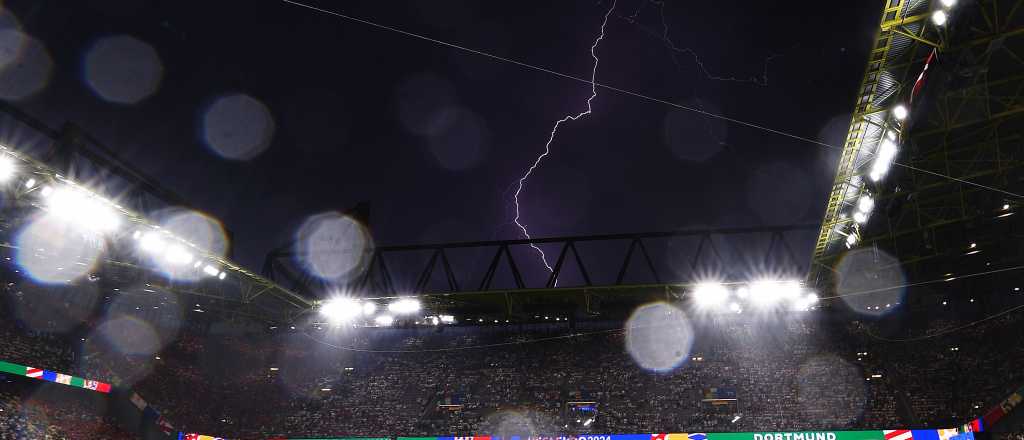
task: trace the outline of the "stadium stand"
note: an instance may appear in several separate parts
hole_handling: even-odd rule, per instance
[[[269,435],[346,436],[419,435],[519,432],[550,433],[749,431],[959,426],[1024,384],[1024,373],[1017,367],[1023,360],[1021,315],[1010,314],[939,337],[906,342],[885,342],[886,321],[828,318],[829,311],[812,312],[782,320],[756,320],[740,315],[695,320],[695,341],[678,368],[662,373],[642,370],[626,349],[620,323],[580,323],[573,332],[564,324],[343,329],[320,327],[251,330],[224,325],[181,325],[156,355],[124,354],[92,340],[92,321],[62,332],[49,333],[29,328],[22,317],[17,289],[7,289],[2,308],[0,359],[97,378],[137,392],[182,431],[216,433],[232,438],[264,438]],[[104,425],[102,408],[93,413],[71,402],[52,416],[60,401],[34,398],[29,386],[12,379],[4,390],[5,426],[20,425],[11,438],[77,438],[69,424],[95,433]],[[901,337],[919,337],[965,324],[945,314],[902,329]],[[596,418],[584,424],[566,408],[573,400],[596,403]],[[703,401],[707,388],[733,391],[737,400],[714,404]]]

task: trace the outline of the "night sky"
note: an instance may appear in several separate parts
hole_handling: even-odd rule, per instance
[[[516,238],[511,201],[513,185],[541,152],[556,120],[585,110],[590,86],[272,0],[243,1],[147,0],[11,0],[0,3],[53,59],[48,79],[36,92],[12,102],[55,127],[72,120],[233,231],[236,260],[258,270],[267,251],[289,240],[306,217],[327,211],[344,210],[365,199],[372,203],[370,230],[378,245]],[[549,155],[529,181],[522,196],[523,219],[534,236],[652,231],[677,228],[745,226],[819,222],[839,154],[823,147],[716,120],[600,88],[590,117],[562,124]],[[599,82],[839,145],[844,134],[882,2],[785,3],[726,0],[707,2],[620,0],[608,21],[605,38],[597,48]],[[317,6],[580,77],[589,77],[594,63],[589,52],[610,2],[467,2],[459,1],[371,2],[309,0]],[[240,160],[224,159],[205,139],[208,112],[220,103],[220,122],[256,121],[250,131],[221,134],[259,140],[267,121],[245,111],[264,105],[273,123],[272,137],[263,152]],[[17,90],[33,78],[0,74],[0,90]],[[696,66],[694,53],[712,75],[743,81],[714,81]],[[674,46],[694,52],[671,51],[663,38],[663,18]],[[14,54],[23,58],[47,56],[37,50]],[[799,250],[811,252],[813,232]],[[254,99],[221,100],[241,93]],[[139,96],[138,103],[110,102]],[[154,52],[160,64],[145,63]]]

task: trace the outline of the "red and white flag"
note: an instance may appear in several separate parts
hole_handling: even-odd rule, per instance
[[[31,367],[26,367],[26,371],[25,375],[31,378],[42,379],[44,370]]]

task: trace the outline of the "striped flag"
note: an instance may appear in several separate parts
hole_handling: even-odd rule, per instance
[[[72,376],[69,385],[76,387],[83,388],[84,388],[84,379],[80,377],[74,376]]]
[[[56,378],[55,382],[67,385],[70,385],[71,383],[72,376],[70,375],[58,373],[56,376]]]
[[[43,374],[44,370],[31,367],[24,367],[26,368],[25,372],[25,376],[38,379],[42,379]]]
[[[95,390],[99,392],[106,393],[110,393],[111,389],[111,385],[108,383],[100,382],[96,382],[96,386]]]
[[[89,389],[92,390],[97,390],[98,385],[98,381],[92,380],[87,379],[85,380],[84,381],[83,388]]]
[[[42,378],[44,380],[52,382],[55,382],[57,377],[57,373],[52,371],[46,370],[44,370]]]
[[[911,430],[883,430],[885,440],[913,440],[913,435]]]

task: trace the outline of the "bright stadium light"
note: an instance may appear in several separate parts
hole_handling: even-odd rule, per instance
[[[143,251],[154,254],[162,252],[165,248],[166,244],[158,232],[151,232],[144,233],[139,240],[139,248]]]
[[[450,315],[440,315],[439,317],[441,322],[445,324],[452,324],[456,321],[455,320],[454,316]]]
[[[34,188],[37,182],[34,178],[30,178],[25,182],[25,187],[26,189],[30,189]]]
[[[358,301],[351,298],[338,298],[325,301],[320,308],[319,313],[333,323],[336,324],[350,321],[356,317],[361,313],[362,308]]]
[[[393,316],[387,315],[378,315],[373,321],[379,326],[389,326],[393,324],[394,320]]]
[[[853,246],[857,244],[857,239],[856,235],[852,234],[851,234],[847,236],[846,240],[846,244],[848,248]]]
[[[376,303],[372,302],[366,302],[362,304],[362,311],[365,316],[369,316],[371,315],[375,312],[377,308]]]
[[[178,244],[172,244],[166,248],[164,256],[167,261],[176,265],[185,265],[193,262],[194,256],[182,246]]]
[[[735,313],[741,313],[742,309],[739,303],[738,303],[734,301],[729,303],[729,310]]]
[[[852,217],[854,221],[860,224],[866,223],[867,219],[867,215],[862,212],[855,212]]]
[[[940,0],[941,5],[946,8],[951,8],[955,6],[957,2],[957,0]]]
[[[207,265],[203,268],[203,272],[210,276],[218,276],[220,272],[220,270],[216,267],[212,265]]]
[[[226,273],[227,272],[221,271],[219,275],[216,277],[220,280],[224,280],[226,277]]]
[[[10,156],[4,155],[0,157],[0,182],[5,182],[9,180],[14,176],[16,172],[16,168],[15,164],[13,160]]]
[[[760,281],[751,285],[751,294],[754,300],[759,304],[763,306],[771,306],[779,303],[784,300],[791,300],[797,298],[801,292],[801,288],[798,282],[794,281],[770,281]]]
[[[858,208],[862,213],[868,214],[872,211],[874,206],[874,202],[872,198],[868,195],[863,195],[858,201]]]
[[[884,139],[879,146],[870,174],[871,179],[874,181],[880,180],[889,170],[898,150],[896,143],[888,139]]]
[[[909,111],[906,106],[902,104],[899,104],[893,108],[893,115],[896,119],[901,121],[905,119],[909,116]]]
[[[942,10],[937,10],[932,14],[931,18],[933,23],[937,26],[943,26],[947,23],[948,17],[947,13]]]
[[[47,197],[47,203],[50,213],[68,222],[96,232],[110,232],[116,230],[120,225],[120,217],[107,203],[95,195],[69,187],[63,187],[52,191]]]
[[[712,308],[722,304],[728,297],[728,289],[720,283],[710,282],[698,284],[693,292],[693,295],[697,305],[702,308]]]
[[[395,314],[409,314],[418,312],[421,308],[421,304],[419,300],[412,298],[403,298],[388,304],[388,311]]]

